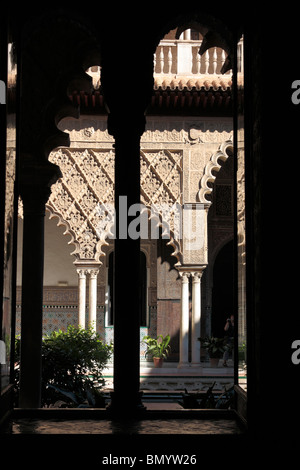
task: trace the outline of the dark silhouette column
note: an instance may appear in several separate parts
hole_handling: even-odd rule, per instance
[[[135,125],[131,120],[131,126],[127,127],[124,119],[122,125],[118,126],[114,133],[115,139],[115,198],[116,220],[116,236],[114,250],[114,378],[114,390],[110,407],[108,409],[119,416],[128,415],[132,416],[144,409],[139,391],[140,373],[140,352],[139,295],[140,243],[140,238],[132,239],[128,233],[128,227],[135,216],[128,216],[128,210],[134,204],[140,204],[140,134],[138,130],[140,124]],[[140,214],[136,212],[136,217]]]
[[[44,228],[45,206],[51,192],[50,186],[61,176],[58,166],[49,163],[42,166],[24,170],[21,175],[20,192],[23,203],[23,249],[22,272],[22,298],[21,321],[21,354],[19,407],[24,408],[37,408],[41,406],[41,350],[42,346],[43,294],[44,250]]]

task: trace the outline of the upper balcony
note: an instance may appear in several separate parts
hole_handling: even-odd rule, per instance
[[[231,85],[231,72],[229,71],[223,75],[221,71],[226,59],[226,54],[223,49],[216,47],[209,49],[200,57],[199,51],[202,43],[199,33],[188,28],[180,35],[179,39],[171,38],[165,38],[160,42],[154,55],[154,89],[160,87],[165,88],[169,86],[173,89],[177,87],[181,90],[184,86],[190,88],[193,86],[199,87],[203,85],[207,87],[212,86],[222,86],[224,89]]]
[[[202,42],[202,37],[200,33],[191,29],[186,29],[176,40],[176,30],[172,31],[160,41],[153,58],[153,69],[154,87],[152,99],[149,108],[151,112],[157,113],[188,112],[192,113],[199,112],[199,106],[203,111],[218,114],[230,114],[231,99],[232,69],[222,74],[222,68],[226,60],[226,51],[218,47],[209,48],[201,57],[199,53]],[[103,98],[101,92],[101,68],[96,66],[88,69],[87,73],[92,76],[95,93],[90,104],[95,107],[97,101],[103,103]],[[242,39],[238,45],[238,73],[243,75]],[[85,109],[90,101],[89,97],[85,96]],[[82,98],[77,94],[77,102],[82,105]]]

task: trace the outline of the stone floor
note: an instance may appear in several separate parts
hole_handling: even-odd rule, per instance
[[[162,390],[171,391],[198,391],[205,390],[214,383],[214,390],[222,390],[233,385],[234,379],[234,373],[233,364],[230,359],[227,367],[223,367],[220,360],[219,366],[214,368],[210,367],[209,363],[201,363],[201,367],[190,367],[178,368],[178,363],[165,362],[162,368],[154,368],[152,362],[142,362],[140,366],[140,386],[141,390],[148,391]],[[104,370],[103,374],[106,381],[106,390],[113,390],[113,367],[111,366]]]
[[[76,445],[78,437],[80,445],[85,441],[90,446],[92,436],[94,445],[101,444],[101,448],[106,450],[111,449],[116,450],[116,443],[115,438],[121,438],[122,449],[126,443],[126,449],[140,442],[143,446],[137,446],[140,452],[145,451],[145,445],[149,443],[149,437],[158,445],[163,444],[164,452],[171,449],[187,452],[192,438],[201,438],[201,442],[206,445],[210,445],[209,437],[219,437],[221,446],[227,442],[225,438],[234,438],[238,445],[244,441],[245,431],[243,424],[232,409],[185,409],[182,405],[182,392],[205,392],[213,383],[216,394],[234,384],[234,371],[232,361],[226,369],[221,363],[217,368],[211,368],[208,363],[203,363],[199,368],[188,367],[179,369],[176,363],[166,363],[160,368],[154,368],[152,363],[142,363],[140,370],[142,397],[142,401],[146,408],[146,412],[137,419],[111,419],[106,409],[69,409],[15,410],[6,427],[0,430],[0,440],[12,445],[18,445],[24,441],[24,445],[41,445],[59,447],[66,437],[71,438],[71,445]],[[113,388],[113,367],[108,367],[104,372],[106,383],[106,395],[110,398],[110,392]],[[34,437],[40,438],[37,442]]]
[[[141,434],[171,434],[175,435],[180,434],[214,434],[218,433],[227,434],[241,433],[242,429],[237,420],[232,417],[200,418],[202,417],[190,419],[188,416],[186,418],[182,417],[163,418],[134,420],[128,422],[105,419],[65,419],[21,418],[15,417],[3,433],[16,435],[25,434],[125,434],[136,435]]]

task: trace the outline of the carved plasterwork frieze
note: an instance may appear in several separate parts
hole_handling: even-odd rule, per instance
[[[66,227],[66,231],[71,237],[70,243],[75,245],[74,255],[81,260],[98,260],[104,253],[102,249],[107,243],[107,237],[114,237],[113,229],[114,223],[114,151],[110,149],[75,149],[59,148],[51,153],[50,160],[59,166],[63,176],[52,188],[52,192],[47,204],[47,208],[52,217],[58,217],[59,223]],[[176,209],[181,202],[182,170],[182,151],[156,150],[141,152],[141,201],[149,210],[149,214],[157,218],[157,224],[170,230],[170,242],[177,257],[180,253],[180,240],[174,236],[175,232],[176,218],[180,216]],[[174,214],[170,214],[170,207],[174,209]]]
[[[207,205],[196,203],[194,204],[185,204],[183,212],[183,257],[182,257],[184,265],[206,265],[207,263],[208,250],[207,239],[207,217],[208,209]]]
[[[106,118],[102,119],[97,117],[96,119],[92,116],[83,116],[79,119],[67,118],[61,120],[58,126],[59,129],[69,134],[71,143],[71,147],[80,147],[83,145],[89,146],[92,145],[97,147],[96,142],[114,143],[114,137],[108,133],[107,126],[107,122]]]
[[[141,151],[140,163],[141,171],[141,203],[148,207],[150,217],[157,225],[162,227],[162,236],[170,236],[169,244],[173,247],[174,251],[173,255],[180,261],[181,251],[181,215],[180,210],[182,203],[182,151],[158,150],[160,151]]]
[[[182,118],[170,119],[166,122],[166,120],[154,119],[148,118],[145,131],[141,137],[141,143],[148,142],[157,143],[164,142],[188,144],[193,145],[197,143],[216,143],[231,139],[232,134],[232,121],[227,119],[222,120],[198,119],[191,120]]]
[[[168,119],[148,116],[145,130],[141,137],[141,143],[173,143],[192,144],[199,143],[216,143],[231,139],[233,126],[230,118],[209,119],[176,117]],[[57,127],[62,131],[69,134],[72,148],[81,147],[84,145],[95,148],[102,144],[106,145],[114,142],[114,137],[108,133],[106,116],[102,118],[91,116],[81,116],[80,119],[68,118],[62,119]]]
[[[240,147],[237,153],[238,164],[237,175],[237,224],[238,246],[240,261],[245,265],[246,257],[246,247],[245,230],[246,232],[245,223],[245,184],[244,161],[244,149]]]
[[[61,148],[50,155],[51,161],[56,163],[61,169],[63,176],[59,182],[53,188],[47,206],[53,216],[58,216],[61,223],[65,223],[68,232],[72,237],[72,242],[76,247],[74,253],[79,259],[98,259],[102,253],[101,246],[106,243],[105,238],[101,239],[98,234],[100,225],[105,231],[106,235],[110,233],[110,229],[113,224],[110,214],[114,201],[114,182],[113,178],[114,156],[111,150],[98,150],[86,149],[72,150]]]
[[[141,200],[145,205],[152,204],[162,205],[165,204],[172,205],[177,202],[181,204],[181,185],[182,163],[182,151],[172,152],[165,150],[159,150],[161,151],[145,152],[141,151],[141,158],[140,162],[141,168]]]
[[[56,216],[66,228],[66,232],[71,238],[70,243],[75,245],[74,256],[80,260],[93,260],[98,261],[105,252],[104,248],[110,238],[114,238],[114,149],[109,146],[105,148],[73,148],[58,148],[50,154],[49,160],[59,166],[63,176],[52,188],[52,192],[46,206],[52,217]],[[141,183],[141,203],[147,207],[150,222],[155,221],[156,225],[162,227],[162,234],[168,233],[170,238],[168,243],[174,248],[173,254],[181,263],[183,258],[183,245],[186,245],[185,256],[192,264],[206,257],[206,246],[193,251],[188,249],[180,212],[186,202],[210,204],[206,197],[213,189],[208,185],[215,180],[214,172],[220,169],[220,161],[225,161],[229,156],[228,152],[232,145],[232,141],[226,140],[212,156],[202,144],[190,146],[190,150],[184,150],[186,144],[161,147],[145,145],[140,153]],[[207,127],[190,122],[189,139],[202,139]],[[83,132],[92,136],[97,132],[93,124],[85,128]],[[216,143],[207,147],[217,148]],[[181,121],[181,132],[187,132],[182,127]],[[242,223],[242,211],[240,219]]]

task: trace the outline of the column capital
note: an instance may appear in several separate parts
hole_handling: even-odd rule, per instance
[[[45,163],[31,163],[21,165],[20,172],[20,176],[19,193],[23,202],[24,216],[26,213],[31,214],[39,214],[44,215],[45,211],[45,205],[51,194],[51,187],[62,175],[58,166],[48,161]]]
[[[86,276],[86,270],[83,268],[77,268],[77,270],[76,270],[79,277],[80,278],[85,278]]]
[[[192,282],[199,283],[201,279],[203,274],[203,270],[201,271],[194,271],[190,273],[192,278]]]
[[[107,125],[109,134],[113,135],[117,144],[119,140],[124,141],[132,140],[133,141],[140,140],[140,138],[144,132],[146,123],[144,113],[139,111],[134,117],[134,124],[132,124],[132,119],[129,126],[125,119],[124,121],[125,116],[122,114],[112,113],[108,115]]]
[[[177,267],[178,271],[180,277],[185,276],[191,277],[194,279],[200,279],[207,265],[186,265],[178,268]]]
[[[183,283],[184,282],[188,282],[188,278],[190,277],[190,272],[186,271],[179,271],[179,275],[181,278]]]
[[[97,268],[87,268],[86,271],[87,274],[89,274],[90,278],[93,279],[97,278],[98,272],[99,274],[99,269]]]
[[[51,187],[58,179],[62,177],[62,174],[59,166],[47,160],[39,162],[33,160],[30,156],[26,156],[22,155],[24,157],[21,159],[20,172],[20,187],[28,187],[35,188],[36,186],[41,187]]]

